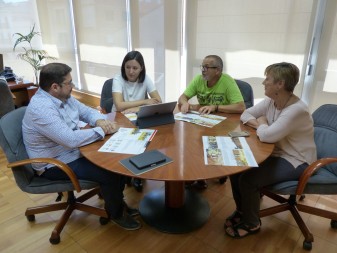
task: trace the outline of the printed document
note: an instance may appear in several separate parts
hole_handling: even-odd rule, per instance
[[[104,152],[118,153],[129,154],[139,154],[145,151],[146,148],[153,138],[157,131],[158,130],[149,129],[127,128],[119,128],[119,130],[108,139],[108,141],[97,151]]]
[[[204,152],[204,157],[205,165],[217,165],[240,166],[246,166],[257,167],[258,165],[250,148],[246,141],[245,137],[238,137],[230,138],[232,137],[214,136],[204,136],[202,137]]]
[[[216,115],[208,114],[199,114],[198,112],[194,112],[184,113],[183,113],[180,112],[174,115],[175,119],[175,120],[179,120],[184,121],[203,126],[211,128],[212,127],[224,120],[227,118],[225,117]]]

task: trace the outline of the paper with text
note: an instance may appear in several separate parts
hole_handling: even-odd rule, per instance
[[[235,138],[219,136],[204,136],[202,137],[204,152],[204,160],[206,165],[217,165],[240,166],[246,166],[257,167],[258,165],[250,148],[246,141],[245,137],[235,137]]]
[[[126,154],[139,154],[144,152],[149,143],[153,138],[157,130],[148,129],[128,128],[120,128],[115,134],[111,136],[108,140],[98,151],[103,152],[121,153]]]
[[[174,115],[175,119],[175,120],[179,120],[188,122],[199,125],[211,128],[212,127],[224,120],[226,119],[226,117],[215,115],[209,114],[205,114],[191,113],[193,112],[187,113],[181,113],[181,112]]]

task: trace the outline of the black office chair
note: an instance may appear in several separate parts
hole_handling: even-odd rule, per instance
[[[312,248],[313,236],[305,223],[302,219],[299,212],[300,211],[326,218],[331,219],[331,228],[337,229],[337,210],[331,211],[324,210],[317,207],[310,206],[296,202],[296,197],[300,197],[304,194],[329,195],[337,195],[337,109],[337,105],[327,104],[321,106],[313,113],[314,127],[314,137],[317,149],[317,161],[313,162],[303,173],[298,181],[289,181],[271,185],[262,189],[263,194],[281,204],[260,211],[260,217],[268,216],[277,213],[285,211],[290,211],[294,218],[304,237],[303,248],[309,250]],[[288,199],[282,195],[291,195]],[[331,205],[337,207],[337,201]]]
[[[241,80],[235,79],[236,82],[244,99],[244,101],[246,108],[247,109],[253,106],[254,104],[254,95],[253,90],[250,84],[246,82]],[[224,184],[227,180],[228,177],[226,176],[227,177],[222,177],[219,179],[219,183],[222,184]]]
[[[0,118],[7,113],[15,109],[14,101],[13,98],[12,94],[9,88],[6,80],[2,78],[0,78]]]
[[[246,82],[241,80],[235,79],[236,82],[244,99],[244,101],[246,108],[247,109],[253,106],[254,104],[254,95],[253,90],[250,84]]]
[[[60,234],[74,210],[79,210],[100,216],[100,223],[105,225],[108,221],[108,216],[105,209],[92,206],[82,203],[99,193],[99,184],[88,180],[78,180],[73,171],[65,164],[57,159],[49,158],[39,158],[29,159],[23,142],[22,133],[22,121],[25,113],[26,107],[21,107],[4,115],[0,120],[0,144],[2,149],[6,156],[9,163],[6,167],[11,168],[17,185],[22,191],[33,194],[39,194],[68,192],[68,197],[66,201],[37,207],[27,208],[25,214],[28,220],[32,222],[35,220],[35,214],[44,213],[54,211],[65,210],[52,232],[49,241],[53,244],[58,244],[60,241]],[[31,165],[33,163],[47,163],[52,164],[63,170],[69,176],[69,180],[60,180],[54,181],[41,177],[37,176]],[[75,197],[73,190],[79,192],[82,190],[90,190],[78,197]],[[60,198],[55,201],[58,202]]]
[[[104,84],[103,85],[101,93],[100,106],[101,108],[103,113],[110,113],[112,109],[113,103],[112,92],[113,78],[106,80]]]

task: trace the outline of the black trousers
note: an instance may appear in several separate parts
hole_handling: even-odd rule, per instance
[[[82,157],[68,164],[68,165],[74,172],[78,178],[78,179],[82,179],[97,182],[100,186],[101,193],[103,198],[105,202],[105,208],[110,217],[116,218],[121,216],[123,211],[123,193],[125,186],[125,177],[99,167],[90,162],[86,158]],[[56,167],[46,170],[41,176],[51,180],[65,180],[69,179],[67,175],[60,169]]]
[[[257,167],[252,168],[244,172],[232,175],[230,178],[232,189],[233,197],[235,201],[237,210],[242,212],[244,222],[257,226],[259,225],[260,195],[260,188],[280,182],[294,180],[298,180],[303,171],[304,171],[309,164],[305,163],[302,164],[295,169],[293,165],[283,158],[277,157],[269,157]]]

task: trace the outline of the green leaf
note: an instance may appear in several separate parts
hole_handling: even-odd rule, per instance
[[[34,72],[38,71],[41,67],[42,65],[42,61],[45,59],[52,60],[56,60],[57,58],[48,55],[47,51],[43,50],[33,49],[31,42],[32,40],[36,35],[41,36],[40,32],[36,32],[35,29],[35,23],[32,28],[28,34],[26,35],[20,34],[22,33],[16,33],[12,35],[17,37],[13,47],[13,52],[19,44],[23,43],[27,43],[30,47],[21,46],[24,51],[24,52],[17,55],[18,58],[25,61],[29,64],[31,65],[34,70]]]

